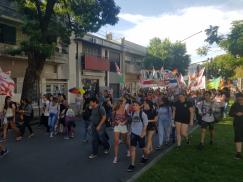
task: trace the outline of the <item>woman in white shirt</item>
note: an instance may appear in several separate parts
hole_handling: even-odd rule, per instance
[[[50,138],[52,138],[54,133],[55,128],[59,113],[59,109],[58,100],[57,98],[53,98],[53,101],[50,102],[48,110],[49,112],[48,124],[50,131]]]

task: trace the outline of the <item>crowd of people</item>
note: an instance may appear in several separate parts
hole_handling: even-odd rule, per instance
[[[177,93],[166,89],[142,89],[137,93],[132,94],[124,90],[122,95],[118,100],[114,101],[111,93],[107,90],[97,95],[93,95],[87,91],[82,98],[79,94],[76,99],[76,114],[68,104],[65,95],[60,94],[56,97],[51,95],[44,95],[42,99],[42,103],[40,123],[38,127],[44,126],[50,138],[60,135],[67,139],[75,138],[75,121],[81,120],[83,123],[82,141],[86,143],[90,140],[92,149],[89,158],[93,159],[98,156],[99,146],[102,145],[104,149],[104,154],[109,154],[112,145],[114,148],[114,155],[113,164],[119,163],[119,149],[120,143],[124,143],[127,147],[127,155],[131,160],[127,171],[133,171],[135,167],[137,145],[143,152],[140,162],[145,164],[154,150],[161,150],[163,147],[175,142],[177,149],[180,151],[183,139],[185,139],[185,144],[190,144],[191,139],[188,133],[189,128],[197,124],[201,127],[200,140],[197,147],[198,150],[203,150],[206,145],[206,132],[209,128],[210,137],[209,144],[213,145],[215,141],[215,124],[227,115],[229,100],[233,96],[229,89],[220,90],[204,90],[188,92],[184,90]],[[24,99],[18,104],[12,101],[10,97],[6,97],[1,121],[2,125],[2,139],[0,145],[1,157],[8,153],[6,146],[8,138],[8,128],[12,127],[17,141],[21,141],[25,135],[25,129],[28,128],[29,132],[29,138],[33,137],[34,133],[30,124],[33,119],[33,109],[31,103],[28,99]],[[235,96],[235,102],[228,113],[234,118],[234,125],[236,149],[236,153],[235,158],[240,159],[243,139],[243,94],[239,91]],[[113,136],[107,132],[107,127],[113,127]],[[110,137],[114,137],[113,144],[110,141]],[[158,136],[158,140],[153,139]]]

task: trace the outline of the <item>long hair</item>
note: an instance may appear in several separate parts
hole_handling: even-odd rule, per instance
[[[114,111],[117,111],[122,105],[124,101],[123,99],[120,99],[117,103],[114,108]]]
[[[12,104],[10,102],[9,106],[8,103],[7,103],[10,98],[11,100],[11,97],[10,96],[6,96],[5,100],[4,109],[7,109],[8,107],[12,108]]]

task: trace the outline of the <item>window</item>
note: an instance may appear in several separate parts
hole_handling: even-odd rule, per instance
[[[105,50],[105,58],[108,58],[108,50]]]
[[[110,72],[116,72],[116,63],[120,68],[120,53],[112,51],[110,51],[110,57],[109,55],[110,65]]]
[[[59,83],[61,84],[57,83],[55,84],[47,84],[46,87],[46,94],[49,94],[57,96],[59,93],[64,94],[66,95],[67,93],[67,85],[65,84]]]
[[[3,43],[12,44],[16,44],[16,28],[14,27],[3,24],[0,24],[0,42]]]
[[[52,93],[51,90],[51,85],[49,84],[47,85],[46,86],[46,94],[51,94]]]

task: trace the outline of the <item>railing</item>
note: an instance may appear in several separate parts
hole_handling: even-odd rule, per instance
[[[59,52],[55,52],[53,56],[49,59],[47,59],[48,62],[53,63],[64,64],[68,63],[68,58],[69,60],[68,54],[61,53]]]
[[[0,43],[0,56],[11,56],[9,52],[11,49],[14,49],[19,47],[16,45],[7,44],[3,43]],[[16,57],[26,58],[26,55],[23,53],[15,56]]]

